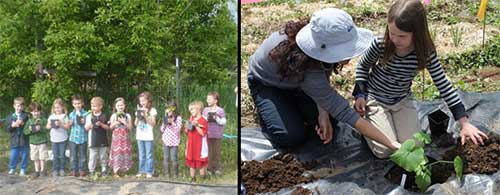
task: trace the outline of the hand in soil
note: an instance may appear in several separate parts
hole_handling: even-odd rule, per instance
[[[466,139],[469,138],[471,139],[474,144],[478,144],[478,142],[482,145],[484,144],[482,136],[485,140],[488,139],[488,136],[484,133],[478,129],[470,123],[468,121],[462,122],[463,118],[460,120],[462,127],[460,135],[461,135],[461,141],[462,145],[464,144]]]
[[[484,145],[478,145],[474,143],[470,140],[467,140],[464,145],[459,145],[458,152],[462,154],[466,162],[464,173],[494,173],[500,170],[500,138],[498,135],[490,134],[489,139],[485,141]]]

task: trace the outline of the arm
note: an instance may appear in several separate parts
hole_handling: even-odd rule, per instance
[[[435,52],[433,52],[430,57],[429,63],[427,69],[435,85],[438,89],[440,93],[441,98],[443,98],[448,106],[450,110],[453,114],[455,120],[459,122],[461,126],[461,133],[460,131],[462,145],[464,144],[466,138],[470,138],[476,144],[480,143],[483,144],[483,138],[488,139],[487,135],[468,122],[468,116],[463,105],[459,96],[456,91],[452,86],[450,82],[447,78]]]
[[[176,133],[180,132],[180,130],[182,126],[182,118],[179,116],[178,115],[174,123],[172,123],[172,129],[174,132],[175,133]]]
[[[13,118],[11,113],[7,118],[6,120],[7,128],[6,128],[8,132],[14,132],[15,130],[18,126],[18,124],[17,124],[15,119],[14,121],[14,116]]]
[[[376,141],[393,150],[397,150],[400,146],[400,144],[396,141],[392,141],[389,139],[383,134],[375,127],[368,122],[362,118],[359,118],[356,122],[355,126],[354,126],[360,133],[369,138]]]
[[[221,113],[219,117],[219,115],[216,115],[215,120],[216,118],[216,123],[220,125],[225,125],[227,121],[226,120],[225,114],[223,110],[221,110],[220,113]]]
[[[70,130],[73,123],[73,119],[72,121],[71,118],[65,117],[63,120],[63,128],[67,130]],[[66,120],[66,123],[64,123],[64,120]]]
[[[86,118],[85,125],[86,126],[84,126],[87,131],[91,130],[93,127],[91,120],[91,118],[92,114],[90,113],[89,113]]]
[[[47,120],[46,129],[51,129],[51,122],[49,121],[53,118],[50,116],[49,117]]]
[[[146,116],[146,121],[150,126],[154,127],[156,124],[156,115],[151,115],[147,117]]]

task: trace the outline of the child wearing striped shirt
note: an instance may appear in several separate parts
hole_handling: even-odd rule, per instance
[[[463,145],[466,138],[470,138],[475,143],[483,143],[483,139],[488,137],[467,121],[468,117],[460,98],[445,75],[436,53],[435,47],[431,39],[427,23],[426,12],[419,0],[395,0],[389,10],[387,26],[384,37],[375,38],[369,48],[359,62],[356,69],[356,83],[353,94],[355,98],[355,110],[366,117],[369,121],[393,141],[403,142],[411,137],[415,132],[420,130],[415,107],[411,95],[411,87],[413,79],[419,70],[427,69],[433,81],[455,118],[461,125],[461,140]],[[366,138],[369,146],[374,154],[380,158],[388,158],[392,151],[376,141]]]

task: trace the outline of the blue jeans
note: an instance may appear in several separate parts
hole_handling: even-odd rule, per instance
[[[319,136],[315,134],[315,127],[318,123],[318,111],[317,106],[313,99],[307,95],[300,89],[282,89],[264,85],[258,80],[249,75],[248,80],[248,85],[257,110],[263,135],[272,143],[273,147],[281,149],[293,149],[301,146],[312,134],[317,136],[312,138],[319,140]],[[337,120],[329,116],[333,127],[335,127]]]
[[[154,167],[153,148],[153,141],[145,141],[137,140],[138,144],[139,160],[139,173],[144,173],[153,174],[154,172]]]
[[[18,163],[18,159],[21,154],[21,169],[26,170],[27,166],[28,166],[29,156],[29,146],[17,146],[19,147],[15,147],[11,148],[11,152],[9,162],[9,169],[16,169]]]
[[[77,144],[73,142],[69,141],[70,149],[70,165],[71,171],[77,171],[75,172],[81,171],[85,171],[86,169],[86,164],[87,146],[87,142],[85,142],[81,144]]]
[[[61,142],[57,143],[52,142],[53,160],[53,171],[57,171],[64,170],[65,166],[66,157],[65,156],[66,145],[66,141]]]

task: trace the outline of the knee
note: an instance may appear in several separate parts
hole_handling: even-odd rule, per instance
[[[372,148],[372,153],[378,158],[382,159],[386,159],[390,157],[390,156],[393,152],[392,150],[384,146],[376,145],[375,144]]]
[[[306,140],[306,136],[304,131],[291,131],[277,130],[277,129],[266,134],[268,139],[275,147],[282,148],[290,148],[303,144]]]

